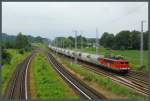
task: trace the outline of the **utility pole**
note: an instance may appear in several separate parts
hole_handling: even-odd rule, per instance
[[[56,40],[54,40],[54,45],[56,48]]]
[[[98,43],[98,29],[96,27],[96,54],[98,55],[99,44]]]
[[[140,64],[142,68],[143,64],[143,23],[146,22],[142,20],[141,23],[141,38],[139,39],[141,39],[140,52]]]
[[[63,48],[63,39],[61,39],[61,48]]]
[[[77,63],[77,53],[76,55],[77,51],[77,31],[73,31],[75,32],[75,63]]]
[[[83,47],[82,45],[83,45],[82,35],[82,31],[81,33],[81,52]]]
[[[55,47],[57,47],[57,42],[55,37]],[[56,57],[57,55],[57,50],[55,51],[56,53]]]
[[[62,41],[62,48],[64,48],[64,38]]]

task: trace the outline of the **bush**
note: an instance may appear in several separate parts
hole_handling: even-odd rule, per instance
[[[139,66],[138,69],[139,71],[143,71],[146,67],[144,64],[143,66]]]
[[[30,46],[27,46],[23,49],[27,52],[28,51],[31,51],[31,46],[29,45]]]
[[[11,55],[7,52],[5,51],[7,50],[2,49],[2,65],[5,64],[9,64],[11,59]]]
[[[19,51],[19,54],[24,54],[24,49],[19,49],[18,53]]]

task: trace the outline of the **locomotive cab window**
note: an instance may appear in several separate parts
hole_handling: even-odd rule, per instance
[[[124,64],[124,62],[121,62],[121,64]]]

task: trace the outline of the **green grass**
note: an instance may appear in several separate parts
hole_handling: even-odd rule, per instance
[[[33,44],[42,50],[46,52],[48,51],[48,46],[45,44],[39,43],[35,43]]]
[[[4,95],[5,90],[7,86],[8,82],[12,76],[13,72],[14,72],[15,68],[17,65],[19,63],[27,57],[30,53],[31,52],[26,52],[23,54],[19,54],[17,50],[15,49],[7,49],[6,51],[11,55],[11,59],[10,64],[4,64],[2,68],[2,95]]]
[[[140,64],[140,51],[138,50],[111,50],[111,54],[116,55],[120,55],[124,56],[125,59],[129,60],[130,64],[130,67],[135,70],[140,71],[141,71]],[[144,63],[145,67],[141,70],[148,72],[148,51],[144,51]],[[82,50],[82,51],[90,53],[94,53],[95,55],[95,48],[85,48],[83,49]],[[110,53],[110,51],[104,48],[100,48],[99,53],[99,54],[104,55],[107,53]]]
[[[32,64],[33,69],[34,73],[35,86],[36,98],[43,99],[67,99],[65,98],[72,99],[76,99],[79,97],[73,93],[72,88],[71,90],[68,86],[60,77],[55,71],[49,63],[47,59],[46,55],[45,55],[41,52],[39,53],[37,53],[36,57],[33,59]]]
[[[90,82],[90,83],[94,83],[94,82],[101,86],[108,91],[114,94],[121,95],[119,96],[124,96],[130,98],[138,99],[139,98],[143,98],[142,96],[135,92],[131,90],[126,87],[120,85],[115,82],[113,82],[110,78],[102,76],[102,75],[95,74],[95,73],[91,71],[86,69],[80,65],[72,63],[72,64],[68,61],[64,59],[61,59],[61,63],[64,64],[68,65],[66,66],[68,67],[78,74],[82,76],[84,76],[84,80]]]

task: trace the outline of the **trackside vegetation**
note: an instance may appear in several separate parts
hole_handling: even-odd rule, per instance
[[[57,59],[61,63],[66,67],[64,68],[67,68],[72,71],[79,77],[89,85],[95,89],[100,91],[103,90],[104,95],[105,95],[110,99],[126,99],[130,98],[135,99],[139,99],[139,98],[143,99],[144,97],[139,94],[128,88],[118,84],[110,79],[111,78],[105,77],[102,75],[97,74],[87,69],[86,69],[80,65],[72,63],[71,63],[63,58],[63,59],[55,55],[54,55]],[[100,88],[101,90],[98,89]]]
[[[5,90],[10,79],[11,79],[12,75],[15,70],[15,68],[17,65],[18,64],[26,58],[31,52],[25,52],[22,54],[19,53],[18,50],[14,49],[8,49],[4,50],[11,56],[11,59],[9,63],[2,65],[2,95],[4,95]]]
[[[41,52],[36,53],[36,55],[31,63],[31,68],[33,68],[34,79],[33,77],[35,84],[32,86],[35,86],[35,93],[36,99],[67,99],[65,98],[72,99],[77,99],[78,97],[73,91],[63,80],[56,72],[52,67],[48,61],[47,56],[46,58],[46,54],[44,54],[44,53],[40,51]]]

